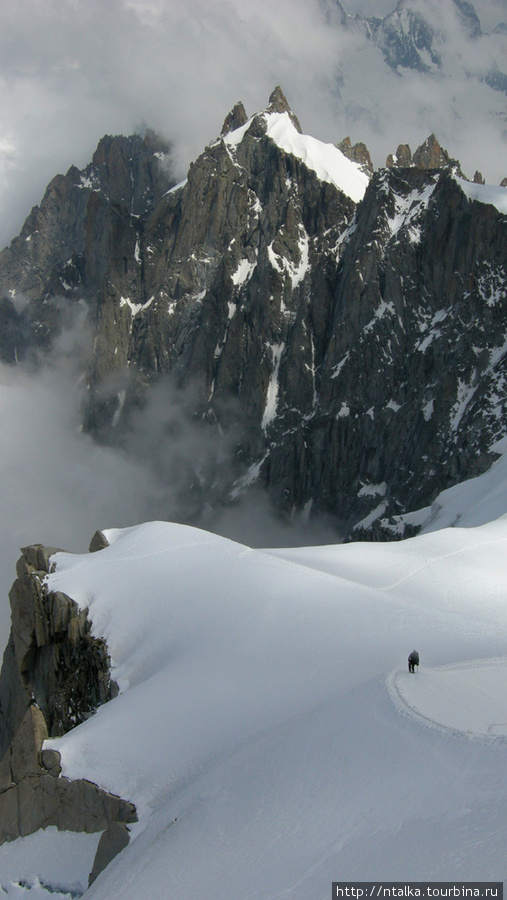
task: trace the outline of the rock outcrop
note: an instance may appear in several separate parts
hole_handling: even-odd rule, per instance
[[[412,153],[409,144],[400,144],[397,149],[396,153],[388,155],[386,162],[386,167],[390,168],[394,166],[405,167],[413,165]]]
[[[245,124],[248,120],[248,118],[243,104],[240,100],[225,118],[220,135],[225,135],[232,131],[233,131]]]
[[[365,172],[369,175],[373,174],[373,166],[368,148],[366,146],[363,142],[356,142],[353,146],[351,143],[350,137],[346,137],[341,142],[337,144],[338,149],[349,159],[354,162],[359,164]]]
[[[442,148],[434,134],[431,134],[417,150],[412,154],[409,144],[400,144],[397,149],[396,153],[388,155],[386,162],[386,168],[400,167],[404,168],[412,166],[422,169],[428,170],[448,167],[454,171],[462,177],[464,177],[458,161],[450,157],[448,152]]]
[[[105,642],[91,635],[91,625],[86,613],[70,598],[60,592],[48,592],[43,579],[48,572],[49,558],[57,549],[34,545],[23,549],[17,565],[17,578],[10,591],[11,615],[11,632],[0,676],[0,756],[6,753],[29,709],[35,704],[39,709],[45,721],[49,736],[60,736],[86,719],[98,706],[117,694],[116,686],[110,677],[110,662]]]
[[[432,169],[444,167],[450,165],[450,158],[448,153],[440,145],[434,134],[431,134],[426,140],[415,152],[413,156],[413,164],[419,168],[426,169]]]
[[[90,623],[85,612],[70,598],[58,592],[48,592],[43,579],[49,570],[49,560],[56,548],[34,545],[23,549],[17,568],[18,576],[10,593],[12,627],[0,677],[0,844],[51,826],[64,830],[103,833],[108,836],[99,844],[93,871],[94,879],[112,857],[128,843],[127,825],[137,821],[135,805],[85,780],[71,780],[63,776],[60,755],[56,750],[44,748],[44,742],[48,737],[64,734],[91,715],[99,705],[112,698],[117,692],[109,672],[109,659],[105,642],[92,636]],[[92,541],[96,550],[108,545],[99,531]]]
[[[60,756],[56,751],[42,749],[43,742],[48,736],[45,720],[40,710],[34,704],[27,712],[8,751],[0,762],[0,843],[28,835],[50,826],[55,826],[61,830],[90,833],[105,832],[115,824],[125,826],[138,821],[134,805],[83,779],[74,781],[61,776]]]
[[[292,110],[281,87],[278,84],[272,92],[269,98],[269,104],[267,110],[268,113],[287,113],[291,119],[292,123],[298,132],[302,134],[302,129],[298,118]]]

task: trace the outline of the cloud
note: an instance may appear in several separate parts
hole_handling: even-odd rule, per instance
[[[9,614],[6,600],[9,588],[15,577],[15,565],[21,546],[38,542],[84,552],[95,529],[110,524],[129,525],[149,516],[151,501],[157,498],[157,487],[148,471],[131,462],[120,453],[97,445],[79,430],[79,386],[76,382],[76,372],[65,363],[54,369],[44,369],[36,374],[0,365],[0,492],[2,499],[2,514],[0,518],[0,595],[2,599],[0,610],[0,636],[4,637]]]
[[[289,0],[249,2],[242,0],[217,0],[211,5],[200,0],[141,3],[134,0],[89,0],[85,4],[70,0],[22,0],[0,6],[0,133],[7,146],[0,150],[0,186],[4,213],[1,226],[4,242],[16,233],[30,206],[39,200],[50,177],[74,163],[83,167],[90,158],[97,142],[104,133],[130,133],[141,123],[146,123],[174,139],[181,173],[185,174],[189,162],[219,133],[224,117],[238,99],[242,99],[252,112],[265,106],[270,92],[278,81],[289,83],[297,103],[298,94],[310,91],[326,59],[331,67],[335,43],[319,18],[317,0],[294,5]]]

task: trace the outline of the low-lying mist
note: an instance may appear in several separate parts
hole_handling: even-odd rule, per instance
[[[83,328],[64,332],[51,357],[39,364],[11,366],[0,363],[0,489],[1,493],[0,540],[0,640],[5,644],[9,621],[8,592],[15,577],[15,564],[21,547],[31,543],[42,543],[75,552],[86,552],[95,529],[125,527],[149,520],[171,520],[192,524],[255,547],[337,542],[339,536],[331,524],[300,515],[289,521],[279,516],[263,489],[255,487],[231,504],[227,495],[236,471],[235,457],[241,413],[232,401],[226,412],[231,426],[226,433],[216,423],[195,418],[192,387],[179,392],[167,378],[148,390],[145,405],[133,415],[130,427],[124,432],[116,447],[100,444],[82,430],[82,403],[85,390]]]

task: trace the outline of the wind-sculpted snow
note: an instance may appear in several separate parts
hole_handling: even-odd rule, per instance
[[[444,721],[446,688],[455,670],[467,679],[452,696],[459,705],[468,693],[477,697],[492,659],[502,658],[507,644],[507,519],[480,528],[453,529],[394,544],[351,545],[258,551],[196,529],[159,522],[128,529],[105,531],[111,546],[90,555],[56,554],[48,587],[64,591],[88,608],[94,631],[106,638],[122,693],[74,731],[47,744],[60,750],[66,776],[86,777],[132,798],[141,816],[129,846],[98,879],[86,895],[97,900],[137,900],[143,896],[172,896],[189,900],[202,895],[227,900],[285,897],[300,900],[327,896],[333,879],[500,880],[505,877],[505,835],[507,831],[507,745],[495,728],[503,719],[487,711],[489,737],[471,742],[456,733],[456,721]],[[402,715],[386,685],[388,673],[419,713]],[[407,654],[416,645],[422,660],[413,684],[405,680]],[[429,729],[421,714],[450,727]],[[488,688],[491,701],[503,685],[491,680]],[[439,718],[431,706],[440,689]]]

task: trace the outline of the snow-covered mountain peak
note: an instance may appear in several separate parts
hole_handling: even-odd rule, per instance
[[[277,87],[271,94],[269,105],[266,109],[243,122],[240,115],[229,114],[225,122],[230,125],[236,121],[241,123],[236,127],[230,127],[225,133],[223,129],[221,139],[232,151],[239,146],[247,133],[258,137],[264,135],[271,139],[279,148],[301,160],[307,167],[315,172],[321,181],[331,183],[356,203],[362,200],[370,179],[361,165],[350,160],[333,144],[323,142],[302,132],[299,121],[290,108],[281,88]],[[236,104],[235,111],[240,110],[240,105]]]

